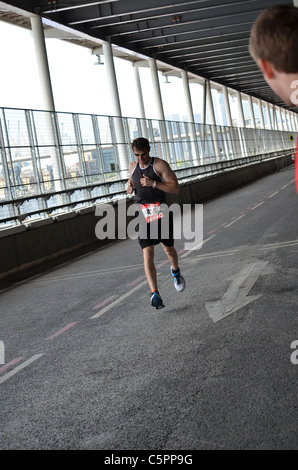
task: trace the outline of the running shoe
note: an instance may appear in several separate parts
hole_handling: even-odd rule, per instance
[[[151,298],[151,305],[157,309],[160,309],[164,307],[164,305],[162,299],[160,295],[156,290],[155,292],[150,294]]]
[[[182,292],[185,288],[185,280],[180,271],[180,269],[178,273],[174,274],[173,272],[173,268],[171,266],[171,272],[173,276],[174,281],[174,285],[176,289],[178,292]]]

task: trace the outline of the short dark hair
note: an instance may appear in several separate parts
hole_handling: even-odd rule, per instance
[[[297,52],[298,38],[298,8],[292,5],[281,5],[270,7],[263,11],[256,20],[251,30],[250,36],[249,49],[250,53],[255,61],[262,59],[266,60],[272,64],[276,70],[288,73],[294,73],[298,72],[298,56]]]
[[[139,150],[146,150],[150,151],[150,145],[148,139],[141,137],[137,138],[132,141],[132,148],[135,148]]]

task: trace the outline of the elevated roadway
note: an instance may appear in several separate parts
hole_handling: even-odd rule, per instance
[[[298,243],[297,206],[293,165],[204,204],[204,244],[200,250],[186,251],[183,240],[176,241],[181,267],[188,287],[181,295],[175,291],[167,262],[160,246],[156,251],[160,290],[165,304],[164,310],[154,310],[149,303],[149,293],[143,270],[142,255],[137,242],[129,239],[114,243],[21,282],[1,291],[1,339],[5,346],[5,364],[0,365],[1,421],[1,449],[34,449],[161,450],[200,450],[249,449],[290,450],[297,449],[297,387],[298,367],[295,354],[298,321],[297,258]]]

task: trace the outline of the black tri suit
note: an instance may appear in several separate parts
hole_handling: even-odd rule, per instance
[[[167,211],[166,200],[166,196],[165,192],[157,188],[142,186],[140,180],[144,175],[157,182],[163,182],[163,180],[157,173],[155,169],[155,157],[151,157],[151,160],[145,168],[141,168],[138,162],[131,176],[135,190],[135,203],[139,205],[139,215],[143,216],[142,225],[146,223],[144,237],[144,230],[142,230],[138,237],[139,243],[142,249],[148,246],[160,244],[160,242],[169,247],[174,246],[173,229],[173,221],[172,212]],[[135,229],[139,230],[138,225]]]

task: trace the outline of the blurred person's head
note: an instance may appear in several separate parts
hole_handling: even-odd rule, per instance
[[[250,36],[249,49],[250,53],[262,71],[265,79],[274,92],[287,104],[298,106],[298,55],[297,51],[298,43],[298,9],[292,5],[282,5],[270,7],[262,12],[258,17],[251,30]]]

